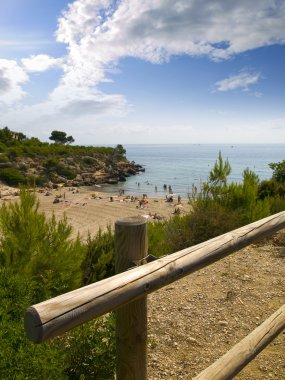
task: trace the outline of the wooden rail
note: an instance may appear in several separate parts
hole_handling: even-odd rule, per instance
[[[112,277],[54,298],[30,307],[25,314],[25,327],[29,338],[36,343],[54,337],[79,325],[108,312],[122,307],[137,300],[146,299],[146,295],[164,286],[217,261],[261,238],[285,227],[285,212],[281,212],[192,247],[177,252],[158,260],[116,275]],[[146,247],[139,228],[133,226],[143,226],[145,222],[138,218],[126,221],[120,221],[116,223],[116,231],[117,251],[123,256],[122,249],[118,248],[118,241],[132,256],[132,250],[144,252]],[[124,369],[119,377],[117,370],[117,380],[124,380],[131,379],[138,380],[143,380],[147,379],[146,370],[143,376],[138,375],[138,370],[132,369],[128,377]],[[142,310],[139,306],[137,314],[133,315],[135,307],[129,312],[131,316],[127,323],[133,327],[133,322]],[[145,336],[146,326],[137,338],[137,343],[143,341],[146,348]],[[124,344],[135,344],[134,336]],[[145,347],[140,350],[145,356]],[[121,354],[126,358],[123,347]],[[137,357],[135,361],[140,361],[141,357]],[[125,363],[126,369],[131,363]],[[146,317],[143,315],[144,322],[146,325]],[[117,326],[117,332],[122,328]]]
[[[194,380],[230,380],[237,374],[256,356],[277,336],[284,330],[285,326],[285,304],[280,308],[258,327],[233,347],[223,356],[193,379]]]

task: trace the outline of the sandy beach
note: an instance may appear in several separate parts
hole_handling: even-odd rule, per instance
[[[44,212],[50,218],[53,212],[57,219],[62,218],[65,214],[69,223],[73,226],[73,238],[79,233],[84,240],[87,237],[88,231],[93,235],[97,233],[100,227],[103,231],[109,224],[113,227],[116,220],[126,217],[133,216],[141,216],[146,218],[146,220],[164,220],[170,218],[178,209],[181,214],[190,211],[190,206],[187,199],[182,199],[180,206],[176,197],[173,198],[173,202],[166,202],[165,198],[147,198],[142,203],[142,197],[138,197],[106,193],[94,191],[88,187],[72,188],[62,188],[56,189],[37,189],[36,194],[40,202],[40,210]],[[18,190],[1,185],[1,203],[18,199]],[[58,199],[58,203],[54,203],[55,199]]]

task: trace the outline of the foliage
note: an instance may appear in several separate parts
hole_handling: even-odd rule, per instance
[[[39,345],[36,345],[27,340],[23,324],[23,317],[25,309],[35,302],[35,282],[21,273],[15,273],[8,269],[0,268],[0,296],[1,300],[0,307],[0,371],[1,379],[25,379],[38,380],[39,374],[46,379],[65,379],[67,378],[64,372],[65,358],[65,351],[58,345],[56,340],[52,342]]]
[[[273,178],[269,180],[265,180],[260,183],[258,190],[258,195],[259,199],[264,199],[269,197],[273,198],[278,197],[284,198],[285,194],[285,183],[278,182],[275,178]]]
[[[72,228],[67,223],[66,217],[58,221],[53,217],[47,221],[45,214],[38,211],[39,204],[34,193],[21,188],[20,195],[20,202],[15,203],[3,204],[0,210],[0,266],[9,269],[14,273],[20,272],[40,280],[41,285],[38,294],[39,297],[49,297],[74,288],[80,284],[80,266],[84,253],[84,249],[78,237],[74,242],[70,238]]]
[[[223,160],[222,155],[220,150],[219,152],[218,159],[215,163],[213,169],[210,171],[209,178],[210,185],[215,186],[226,186],[227,182],[227,178],[231,172],[231,167],[228,160],[224,161]]]
[[[47,379],[113,379],[115,358],[114,347],[115,343],[114,332],[114,322],[112,316],[105,317],[85,325],[47,343],[36,345],[27,340],[23,326],[23,315],[26,308],[31,305],[53,296],[66,292],[80,285],[81,274],[80,265],[86,250],[77,238],[73,243],[70,239],[71,228],[64,219],[56,221],[54,217],[49,221],[38,209],[38,203],[34,193],[21,188],[20,203],[4,204],[0,210],[0,295],[1,299],[0,310],[0,372],[1,378],[14,379],[38,379],[39,374]],[[109,230],[109,240],[113,239]],[[95,242],[90,237],[90,244]]]
[[[98,281],[111,276],[115,274],[115,270],[114,253],[115,249],[114,242],[114,234],[112,233],[111,226],[108,226],[106,231],[104,233],[100,228],[95,237],[91,238],[90,233],[87,239],[87,253],[84,260],[82,264],[83,276],[83,284],[89,284]]]
[[[276,196],[271,198],[270,199],[270,210],[271,214],[274,214],[285,210],[285,197]]]
[[[277,163],[270,163],[269,166],[273,171],[273,175],[272,176],[276,181],[281,183],[285,183],[285,160],[282,161]]]
[[[126,151],[124,147],[120,144],[118,144],[115,149],[116,153],[119,155],[123,157],[126,155]]]
[[[0,180],[11,186],[19,186],[19,184],[24,184],[26,183],[26,179],[21,173],[18,169],[14,168],[10,167],[12,168],[0,168]]]
[[[166,239],[166,230],[167,226],[171,223],[172,219],[171,220],[162,222],[154,222],[148,223],[148,227],[147,225],[148,231],[148,253],[153,255],[157,257],[160,257],[168,254],[172,252],[171,251],[167,240]]]
[[[74,142],[75,141],[73,137],[71,136],[66,136],[68,135],[64,132],[55,130],[51,132],[51,137],[50,135],[49,139],[54,141],[55,143],[60,144],[69,144]]]
[[[0,152],[7,152],[12,150],[14,155],[20,157],[24,156],[31,157],[53,158],[57,158],[59,156],[71,156],[109,157],[114,156],[116,152],[116,149],[111,147],[77,146],[67,145],[72,141],[69,141],[65,144],[54,144],[41,141],[35,137],[20,139],[16,137],[22,133],[11,131],[6,127],[2,129],[0,127]]]
[[[56,173],[61,176],[71,180],[72,178],[73,180],[76,176],[76,173],[75,173],[70,169],[61,164],[59,164],[56,169]]]
[[[69,379],[85,379],[108,380],[114,379],[115,365],[116,362],[115,357],[115,323],[113,314],[109,314],[88,323],[75,329],[69,333],[66,339],[65,345],[68,358],[68,367],[66,371]]]
[[[4,154],[1,154],[0,157],[0,163],[4,163],[9,162],[9,161],[8,157]]]

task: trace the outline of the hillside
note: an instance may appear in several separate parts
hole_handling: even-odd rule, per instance
[[[127,160],[125,156],[126,152],[122,145],[118,145],[114,148],[110,147],[100,147],[68,145],[68,138],[65,142],[57,141],[53,143],[42,142],[36,138],[28,138],[21,133],[11,131],[6,127],[0,130],[0,181],[11,186],[16,186],[20,184],[28,184],[32,185],[53,187],[59,184],[67,186],[84,186],[103,183],[116,183],[120,181],[125,181],[128,176],[137,174],[139,172],[144,170],[141,166]]]

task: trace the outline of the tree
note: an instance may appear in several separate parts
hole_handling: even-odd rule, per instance
[[[21,141],[25,140],[27,139],[26,135],[25,135],[21,132],[15,132],[14,135],[16,140]]]
[[[66,132],[58,131],[55,130],[51,132],[51,137],[50,135],[49,139],[54,141],[55,143],[64,145],[66,144],[70,144],[74,142],[75,141],[73,137],[71,136],[67,136]]]
[[[285,183],[285,160],[282,161],[277,163],[270,163],[269,166],[273,171],[273,175],[272,176],[276,181],[281,183]]]
[[[231,171],[231,167],[227,158],[224,162],[222,156],[221,151],[219,151],[219,154],[218,159],[215,163],[213,168],[210,172],[209,179],[211,183],[215,186],[226,186],[227,184],[227,177],[230,175]]]
[[[115,149],[117,153],[121,156],[125,156],[126,154],[126,149],[120,144],[118,144]]]
[[[4,202],[0,209],[0,269],[5,268],[15,273],[20,273],[25,274],[39,281],[43,288],[38,290],[38,295],[40,296],[41,291],[45,291],[44,298],[56,295],[61,292],[76,288],[80,283],[81,274],[80,267],[85,251],[79,239],[71,240],[72,227],[67,222],[66,217],[57,221],[54,215],[48,220],[44,213],[39,211],[39,202],[35,194],[25,189],[21,189],[20,194],[20,201],[7,204]]]

